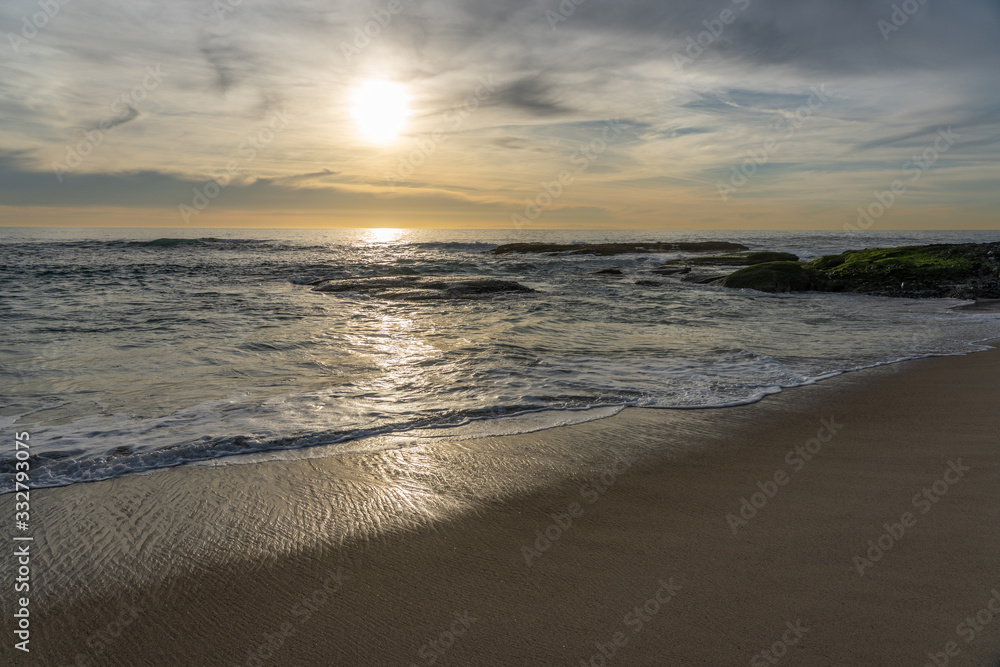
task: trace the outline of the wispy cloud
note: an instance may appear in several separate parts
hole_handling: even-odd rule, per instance
[[[762,217],[748,209],[755,200],[809,206],[810,197],[857,199],[878,185],[942,126],[962,128],[962,138],[920,186],[957,206],[958,178],[982,181],[1000,175],[1000,109],[995,94],[1000,57],[1000,6],[994,0],[956,0],[946,6],[928,2],[887,41],[877,26],[893,9],[883,0],[723,0],[710,6],[696,0],[636,0],[626,3],[583,2],[553,30],[545,15],[559,6],[552,0],[405,0],[391,21],[379,20],[380,3],[309,0],[243,2],[222,17],[200,0],[161,3],[96,0],[85,5],[67,2],[43,30],[0,60],[0,144],[12,149],[3,156],[5,202],[31,206],[45,197],[68,206],[114,201],[122,205],[173,206],[176,191],[190,200],[190,187],[234,161],[242,163],[272,112],[288,112],[296,121],[256,153],[251,167],[256,185],[227,188],[225,199],[295,206],[295,191],[312,205],[345,206],[344,188],[381,183],[402,164],[418,169],[402,191],[494,193],[496,201],[520,201],[557,176],[607,119],[619,119],[625,130],[559,201],[566,210],[600,210],[614,216],[669,209],[681,215]],[[353,90],[373,77],[406,85],[412,113],[402,141],[375,146],[360,139],[354,127]],[[746,158],[746,152],[776,136],[775,123],[791,116],[819,84],[832,95],[727,209],[715,197],[713,176]],[[170,73],[155,93],[104,123],[107,129],[123,126],[64,183],[45,181],[80,133],[141,82],[148,66]],[[0,23],[12,32],[38,9],[34,0],[12,0],[0,6]],[[709,44],[697,59],[679,71],[674,60],[691,42]],[[363,195],[373,207],[400,195],[373,185]],[[500,83],[489,96],[475,99],[476,83],[486,75]],[[345,59],[341,45],[360,38],[368,40],[359,55]],[[726,8],[739,10],[721,32],[713,23]]]

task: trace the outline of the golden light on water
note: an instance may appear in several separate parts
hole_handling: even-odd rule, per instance
[[[352,100],[352,110],[359,132],[365,139],[374,143],[387,143],[397,138],[403,129],[409,116],[409,96],[405,87],[400,84],[383,80],[368,80],[357,89]]]
[[[389,243],[395,241],[401,237],[404,231],[403,229],[393,228],[375,228],[368,230],[365,240],[369,243]]]

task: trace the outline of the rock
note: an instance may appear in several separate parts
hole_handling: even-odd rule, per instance
[[[766,292],[782,292],[816,290],[822,290],[827,283],[822,274],[814,269],[807,269],[803,264],[793,261],[782,261],[759,264],[741,269],[725,278],[721,283],[724,287],[753,289]]]
[[[643,279],[644,280],[637,280],[634,284],[638,286],[649,287],[662,287],[668,284],[662,281],[659,281]]]
[[[516,282],[495,279],[445,278],[431,278],[415,276],[392,276],[355,279],[332,279],[318,285],[311,291],[330,293],[356,293],[398,300],[415,300],[461,298],[476,298],[508,293],[528,293],[536,291]]]
[[[762,263],[780,261],[796,261],[800,258],[794,254],[781,252],[754,252],[717,256],[683,258],[665,262],[663,267],[682,265],[705,266],[749,266]]]
[[[660,267],[652,270],[652,273],[659,275],[674,275],[690,273],[692,268],[689,266],[683,266],[681,267]]]
[[[329,278],[319,281],[312,291],[325,292],[344,292],[351,291],[366,292],[410,286],[422,279],[416,276],[391,276],[389,277],[378,277],[349,279]]]
[[[924,246],[908,246],[896,248],[879,248],[847,251],[838,255],[820,257],[810,265],[823,272],[837,288],[849,291],[890,296],[946,296],[954,291],[959,283],[970,284],[979,277],[991,246],[1000,244],[939,244]],[[960,292],[974,294],[977,290],[971,287]]]
[[[748,288],[772,292],[813,290],[822,291],[845,291],[874,295],[922,298],[930,297],[991,298],[1000,297],[1000,283],[997,279],[996,265],[989,255],[1000,250],[1000,243],[964,244],[943,244],[852,250],[836,255],[823,256],[811,262],[773,262],[749,266],[730,275],[723,283],[727,287]]]
[[[791,253],[783,252],[766,251],[764,252],[755,252],[744,255],[749,265],[779,261],[798,261],[798,256]]]
[[[681,280],[685,282],[697,284],[720,284],[727,276],[723,274],[693,273],[687,273]]]
[[[593,275],[624,275],[622,271],[616,268],[610,268],[594,272]]]
[[[527,253],[564,253],[578,255],[589,254],[605,256],[625,254],[680,252],[735,252],[749,250],[742,244],[733,242],[708,241],[704,242],[678,242],[674,243],[660,242],[581,244],[514,243],[501,245],[492,250],[492,254]]]

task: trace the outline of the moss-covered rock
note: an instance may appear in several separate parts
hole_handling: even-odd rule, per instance
[[[822,257],[811,263],[813,267],[824,271],[830,276],[853,282],[861,281],[874,284],[883,283],[889,287],[908,280],[931,281],[936,283],[945,280],[963,280],[975,267],[975,263],[967,254],[947,245],[932,245],[845,251],[840,255]]]
[[[779,292],[823,290],[829,287],[828,281],[823,273],[796,261],[778,261],[758,264],[741,269],[725,278],[722,283],[724,287],[753,289],[768,292]]]
[[[836,255],[823,256],[811,262],[773,262],[751,266],[731,274],[723,283],[727,287],[756,289],[771,292],[796,291],[848,291],[875,295],[921,297],[993,298],[1000,295],[1000,243],[946,244],[853,250]]]

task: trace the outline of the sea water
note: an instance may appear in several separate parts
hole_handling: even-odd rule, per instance
[[[12,443],[15,431],[31,433],[31,486],[63,485],[206,460],[237,462],[248,454],[295,452],[323,445],[324,456],[358,450],[388,434],[473,439],[486,435],[523,432],[609,416],[628,406],[687,408],[744,404],[775,392],[847,371],[921,356],[966,353],[983,348],[976,342],[1000,335],[1000,313],[956,311],[957,300],[884,298],[847,294],[770,294],[700,285],[650,272],[681,253],[610,255],[491,254],[501,242],[738,241],[755,250],[789,251],[805,259],[859,247],[998,240],[998,232],[886,232],[866,235],[813,232],[542,231],[57,229],[0,229],[0,395],[0,438]],[[410,300],[362,292],[318,293],[305,283],[324,277],[352,278],[378,276],[494,278],[518,282],[536,291],[462,298]],[[0,493],[13,490],[13,449],[0,453]],[[617,267],[622,276],[595,273]]]

